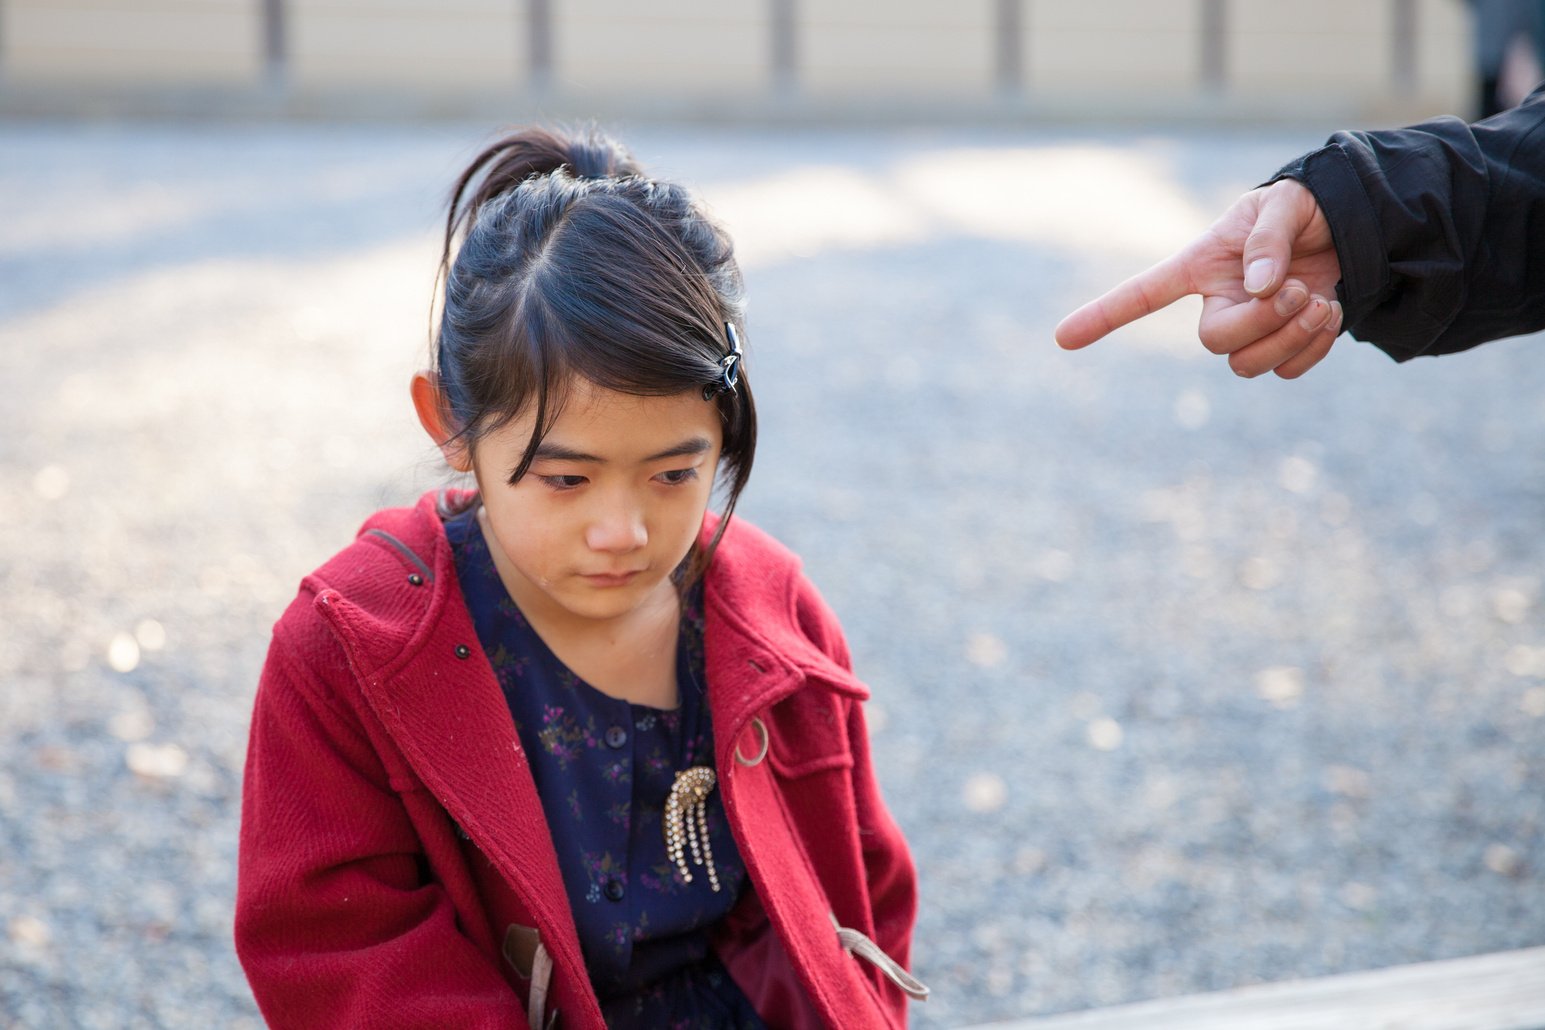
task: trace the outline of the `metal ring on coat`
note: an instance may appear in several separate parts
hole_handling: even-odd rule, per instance
[[[759,733],[761,740],[760,749],[754,758],[748,759],[741,752],[738,740],[735,748],[735,758],[739,763],[748,767],[753,767],[760,764],[767,756],[770,748],[770,734],[764,722],[758,717],[753,717],[750,724]]]

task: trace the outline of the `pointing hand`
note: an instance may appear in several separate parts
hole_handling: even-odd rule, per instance
[[[1334,295],[1341,271],[1327,222],[1312,194],[1296,180],[1284,179],[1245,194],[1204,233],[1181,250],[1068,315],[1054,331],[1058,343],[1069,350],[1085,347],[1116,329],[1194,293],[1204,298],[1197,332],[1204,347],[1212,353],[1227,355],[1231,369],[1248,378],[1272,371],[1284,378],[1298,378],[1326,355],[1342,327],[1342,310]]]

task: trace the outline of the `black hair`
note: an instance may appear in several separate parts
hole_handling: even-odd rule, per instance
[[[440,272],[445,286],[434,344],[434,370],[456,434],[471,451],[483,436],[535,407],[535,429],[511,480],[524,476],[563,402],[565,388],[575,375],[609,391],[663,397],[720,384],[730,344],[726,323],[734,323],[743,340],[744,286],[730,239],[680,186],[646,177],[627,149],[594,129],[571,133],[532,128],[514,132],[484,149],[462,174],[451,193]],[[756,440],[756,414],[750,385],[742,370],[737,387],[714,393],[723,428],[724,518],[708,547],[695,557],[689,580],[706,568],[750,474]]]

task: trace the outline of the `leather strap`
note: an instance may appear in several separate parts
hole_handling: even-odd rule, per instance
[[[852,955],[866,959],[878,967],[882,973],[911,998],[920,1001],[926,1001],[930,994],[930,989],[910,974],[880,948],[875,942],[859,931],[839,926],[833,913],[832,920],[843,948]]]

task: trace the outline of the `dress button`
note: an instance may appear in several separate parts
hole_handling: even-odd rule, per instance
[[[620,749],[627,743],[628,737],[628,733],[623,727],[614,725],[605,732],[604,738],[607,745],[614,749]]]
[[[460,659],[465,659],[469,657],[471,653],[471,649],[466,644],[458,644],[455,649],[455,656]]]
[[[416,587],[418,586],[422,586],[424,582],[423,576],[417,573],[413,573],[408,576],[408,580],[409,584]]]
[[[607,898],[614,902],[621,901],[625,894],[625,889],[623,884],[618,880],[613,879],[607,882],[604,888],[604,892]]]

